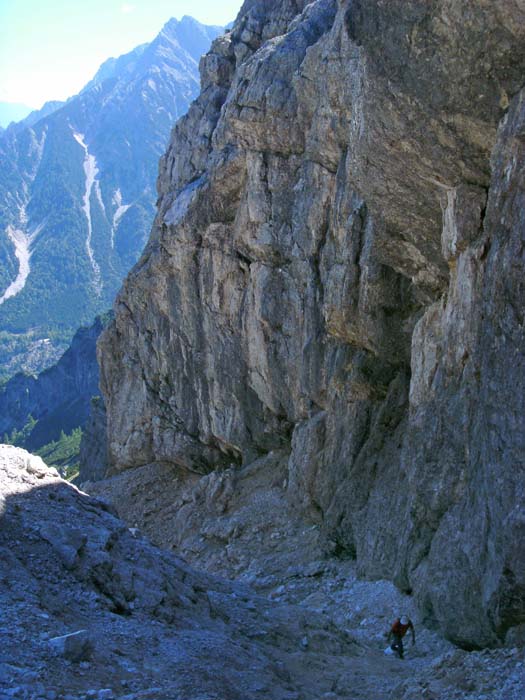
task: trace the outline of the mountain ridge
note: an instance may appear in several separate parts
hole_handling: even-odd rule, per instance
[[[168,23],[153,42],[105,65],[81,93],[62,104],[51,103],[29,118],[29,122],[11,126],[0,138],[0,157],[4,171],[0,179],[0,290],[0,356],[11,371],[25,367],[22,337],[29,332],[50,339],[55,352],[48,361],[57,360],[79,323],[86,323],[111,304],[122,277],[140,255],[153,214],[158,163],[173,123],[185,110],[199,88],[198,63],[189,51],[188,23]],[[195,55],[203,47],[206,40],[220,30],[195,23]],[[13,355],[10,348],[15,343],[22,349],[19,357]]]
[[[0,127],[4,129],[10,124],[14,122],[17,122],[23,119],[31,112],[33,108],[25,104],[12,102],[0,101]]]

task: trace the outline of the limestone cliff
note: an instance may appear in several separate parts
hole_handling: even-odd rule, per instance
[[[247,464],[272,451],[286,463],[288,494],[296,505],[322,526],[330,550],[355,556],[363,576],[392,578],[404,591],[413,591],[428,624],[437,623],[449,638],[467,647],[498,643],[512,626],[525,622],[524,364],[523,309],[525,110],[525,9],[520,1],[386,0],[246,0],[232,32],[216,40],[201,64],[202,94],[176,126],[160,168],[158,212],[148,246],[117,297],[115,321],[99,343],[103,392],[108,410],[108,444],[113,473],[156,461],[200,472]]]

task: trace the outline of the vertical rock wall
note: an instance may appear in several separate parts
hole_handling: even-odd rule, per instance
[[[450,638],[468,647],[496,643],[510,626],[525,621],[523,552],[523,401],[525,377],[522,366],[523,100],[520,91],[525,61],[523,8],[512,0],[502,2],[319,0],[312,2],[246,2],[232,32],[217,40],[201,63],[202,94],[176,126],[160,170],[158,215],[145,253],[127,279],[116,303],[116,321],[99,343],[103,390],[108,408],[108,443],[113,472],[155,461],[179,464],[198,472],[247,463],[273,450],[287,454],[289,494],[296,505],[322,524],[331,550],[356,556],[364,576],[391,576],[402,589],[414,591],[429,623],[437,623]]]

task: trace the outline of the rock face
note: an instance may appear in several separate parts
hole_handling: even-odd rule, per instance
[[[108,469],[107,448],[106,419],[106,412],[104,402],[100,395],[96,395],[91,398],[89,415],[83,427],[83,430],[79,453],[80,479],[82,481],[103,479]]]
[[[300,513],[290,509],[286,486],[287,461],[279,453],[271,453],[241,469],[231,468],[199,476],[177,466],[157,463],[125,471],[95,483],[82,481],[82,488],[91,494],[111,503],[126,523],[139,528],[155,545],[172,550],[195,567],[226,578],[243,581],[266,593],[279,586],[282,582],[306,570],[320,573],[331,565],[324,561],[324,539],[318,525],[305,522]],[[86,477],[81,470],[81,481]]]
[[[154,462],[178,465],[197,473],[243,466],[273,451],[282,455],[289,499],[322,528],[331,550],[356,557],[361,575],[388,578],[414,594],[427,623],[438,625],[449,638],[467,648],[495,644],[525,619],[525,494],[523,488],[524,407],[523,268],[525,121],[524,67],[525,11],[513,0],[500,2],[319,0],[312,2],[246,2],[231,33],[216,40],[201,63],[202,93],[176,127],[160,168],[158,213],[146,251],[127,279],[116,303],[116,320],[99,342],[102,382],[108,413],[108,444],[112,473]]]

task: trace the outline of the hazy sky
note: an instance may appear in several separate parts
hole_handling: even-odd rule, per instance
[[[101,63],[109,57],[121,55],[138,45],[152,40],[169,18],[190,15],[205,24],[223,25],[235,19],[243,0],[0,0],[0,101],[19,102],[38,109],[46,100],[64,99],[76,93],[91,79]]]

